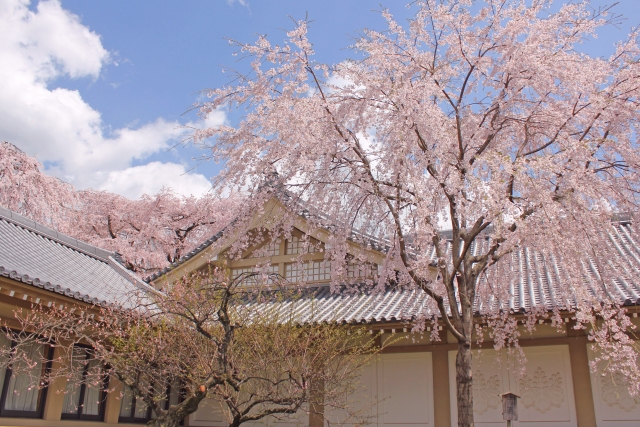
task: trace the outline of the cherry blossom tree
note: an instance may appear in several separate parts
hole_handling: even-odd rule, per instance
[[[15,313],[21,327],[4,330],[14,346],[0,348],[0,367],[11,367],[14,373],[33,376],[25,387],[44,387],[61,378],[67,385],[64,393],[71,393],[70,385],[85,384],[100,389],[104,387],[105,377],[115,377],[127,387],[121,396],[135,396],[137,409],[150,406],[153,415],[147,425],[158,427],[177,427],[183,419],[195,412],[205,397],[215,398],[230,427],[269,417],[282,418],[295,415],[314,416],[324,407],[338,409],[362,423],[367,417],[351,407],[345,397],[358,388],[360,371],[381,349],[366,327],[313,321],[313,315],[300,319],[298,302],[304,302],[308,314],[308,302],[298,290],[272,286],[242,286],[244,280],[253,279],[257,285],[267,278],[257,274],[247,274],[230,281],[226,271],[214,269],[208,272],[193,274],[173,282],[164,293],[142,290],[138,295],[129,295],[124,306],[112,305],[100,307],[34,305],[32,310]],[[30,350],[35,342],[56,347],[57,353],[52,362]],[[33,375],[33,365],[40,366],[48,362],[51,366],[44,379]],[[89,360],[82,351],[78,354],[78,345],[91,347]],[[122,405],[131,405],[131,399],[124,399]],[[94,369],[84,369],[86,362]],[[180,390],[180,397],[170,389]]]
[[[10,209],[62,232],[89,243],[121,254],[128,268],[140,273],[152,273],[176,261],[183,255],[217,232],[233,219],[242,198],[234,195],[222,198],[207,194],[199,198],[180,196],[165,188],[155,195],[145,195],[137,200],[131,200],[113,193],[91,190],[76,191],[71,185],[43,173],[41,166],[36,160],[9,143],[3,142],[0,146],[0,204]]]
[[[179,260],[182,256],[221,229],[233,219],[242,198],[234,196],[223,198],[216,197],[212,194],[206,194],[200,198],[179,196],[165,188],[154,196],[145,195],[137,200],[130,200],[124,197],[106,192],[84,191],[80,193],[84,208],[77,235],[86,241],[103,248],[119,252],[131,270],[142,273],[151,273]]]
[[[509,310],[510,288],[518,252],[524,248],[544,260],[559,279],[553,307],[531,305],[528,316],[558,316],[561,311],[573,312],[577,328],[588,328],[590,336],[602,349],[610,373],[619,368],[629,380],[633,393],[639,392],[638,348],[629,335],[632,326],[613,290],[618,278],[637,284],[638,268],[624,270],[612,237],[618,231],[617,214],[637,212],[639,183],[640,51],[638,30],[616,44],[610,58],[593,57],[583,51],[600,27],[616,23],[612,8],[593,10],[586,1],[559,5],[549,0],[485,0],[420,0],[412,3],[416,15],[404,26],[382,11],[389,28],[383,32],[366,30],[353,46],[354,58],[332,66],[313,61],[314,50],[307,36],[308,21],[299,21],[279,46],[260,36],[255,44],[234,43],[251,62],[250,72],[237,72],[232,84],[208,92],[210,99],[200,107],[204,117],[219,108],[243,108],[246,114],[236,126],[227,124],[194,133],[194,141],[211,150],[212,157],[229,159],[217,184],[226,188],[246,188],[258,198],[268,189],[280,188],[293,213],[304,207],[309,222],[335,231],[325,256],[331,260],[334,286],[342,282],[348,239],[386,246],[386,259],[375,287],[380,289],[391,284],[420,288],[431,300],[416,328],[428,320],[443,322],[458,344],[456,367],[458,425],[473,426],[472,375],[472,344],[475,318],[489,323],[496,347],[516,343],[517,331]]]
[[[41,166],[39,162],[8,142],[1,142],[0,147],[0,205],[10,209],[65,233],[69,232],[68,224],[73,222],[75,217],[74,209],[78,203],[77,195],[72,186],[54,177],[47,176],[41,172]]]

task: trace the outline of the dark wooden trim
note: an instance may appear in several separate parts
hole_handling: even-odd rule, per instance
[[[27,309],[31,310],[32,308],[33,303],[27,300],[24,300],[20,298],[12,297],[8,295],[2,294],[0,292],[0,303],[5,303],[9,305]]]
[[[572,382],[576,412],[577,422],[580,427],[596,427],[596,418],[594,404],[594,397],[592,388],[587,347],[583,342],[577,341],[572,341],[568,344],[572,378]]]
[[[145,423],[152,419],[152,410],[151,406],[148,406],[146,414],[144,418],[135,417],[135,411],[137,396],[133,393],[131,408],[130,412],[128,417],[119,416],[119,423]],[[164,408],[161,409],[167,410],[170,405],[170,399],[172,386],[169,382],[165,391],[166,398]],[[178,401],[181,402],[184,398],[184,390],[181,386],[178,390]],[[184,421],[183,419],[180,423],[180,425],[183,425]]]
[[[38,390],[37,407],[35,411],[26,411],[6,410],[5,407],[8,388],[10,382],[13,375],[11,367],[9,365],[6,369],[0,397],[0,417],[17,418],[42,418],[48,389],[48,384]],[[43,377],[51,370],[54,348],[45,344],[40,344],[46,346],[45,352],[45,357],[47,361],[44,365],[40,376]],[[11,349],[15,348],[15,342],[11,341]]]
[[[422,344],[398,346],[391,346],[383,348],[381,353],[385,354],[396,353],[426,352],[441,351],[448,351],[457,350],[457,344]],[[520,339],[519,343],[521,347],[546,346],[555,345],[567,345],[573,343],[589,343],[587,335],[577,335],[579,336],[567,337],[559,337]],[[471,345],[473,349],[493,349],[493,341],[484,341],[481,346],[475,344]]]
[[[448,354],[442,347],[437,350],[432,352],[432,377],[433,388],[432,392],[434,408],[434,427],[451,427],[451,415],[450,410],[451,404],[450,399],[449,368],[450,370]]]
[[[80,385],[80,393],[78,402],[79,404],[77,413],[73,414],[61,412],[61,419],[95,421],[103,421],[105,409],[107,393],[106,390],[108,387],[108,378],[105,374],[100,392],[100,401],[98,415],[89,414],[89,415],[83,413],[84,407],[84,399],[86,392],[86,383],[84,382],[88,374],[89,366],[89,362],[91,359],[91,352],[87,350],[86,355],[86,360],[87,362],[84,368],[82,376],[82,382]],[[76,347],[80,347],[89,350],[91,350],[91,347],[83,345],[76,345]]]

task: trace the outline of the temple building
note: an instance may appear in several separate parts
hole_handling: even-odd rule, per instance
[[[440,341],[430,341],[431,331],[411,333],[413,321],[424,314],[426,297],[419,290],[390,288],[384,291],[362,290],[358,292],[332,293],[330,287],[331,272],[323,257],[331,231],[310,228],[303,215],[296,218],[292,232],[281,236],[272,235],[238,254],[231,255],[233,245],[241,235],[223,230],[167,268],[142,281],[124,268],[116,254],[83,243],[6,210],[0,208],[0,317],[11,326],[15,308],[29,309],[32,303],[57,304],[72,300],[88,303],[122,299],[127,293],[152,288],[162,290],[177,277],[215,265],[227,269],[232,277],[251,272],[276,273],[291,283],[304,282],[306,288],[299,306],[299,318],[364,325],[382,342],[391,337],[395,338],[362,373],[359,394],[353,400],[376,427],[447,427],[456,425],[455,370],[456,340],[438,324]],[[474,353],[474,410],[476,426],[503,426],[501,394],[511,392],[519,396],[518,408],[519,418],[513,426],[619,427],[640,425],[640,396],[629,396],[624,378],[604,377],[590,371],[588,362],[594,358],[585,330],[574,330],[570,312],[565,314],[560,325],[542,319],[531,334],[522,326],[520,342],[526,356],[525,375],[517,375],[506,349],[497,354],[489,338]],[[86,388],[64,392],[69,385],[55,382],[46,389],[16,395],[13,391],[20,387],[21,380],[8,370],[1,373],[0,426],[99,426],[147,422],[151,413],[122,393],[105,394],[102,390]],[[514,271],[514,289],[507,305],[517,320],[524,320],[524,313],[535,305],[553,309],[557,277],[533,256],[523,249],[518,271]],[[286,421],[268,419],[250,426],[275,427],[353,425],[342,413],[326,409],[321,417],[311,417],[302,411]],[[373,246],[364,248],[355,243],[346,251],[366,262],[348,267],[346,274],[353,279],[374,277],[385,256],[382,250]],[[198,410],[185,421],[185,426],[226,426],[217,402],[205,399]],[[627,232],[633,224],[621,222],[619,235],[613,236],[631,270],[640,268],[640,251]],[[640,327],[640,284],[621,283],[617,291],[633,323]],[[251,221],[249,230],[268,230],[285,208],[275,197]],[[245,285],[254,287],[256,278],[250,278]],[[124,391],[114,382],[109,386],[120,392]],[[11,346],[0,338],[0,345]],[[33,351],[52,351],[35,347]]]

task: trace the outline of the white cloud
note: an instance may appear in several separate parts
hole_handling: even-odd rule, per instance
[[[190,124],[195,127],[207,128],[219,126],[226,123],[227,119],[227,115],[225,111],[219,108],[209,113],[207,117],[200,123],[196,124]]]
[[[148,181],[140,172],[142,167],[130,168],[132,160],[143,160],[148,156],[168,148],[185,137],[190,131],[180,126],[178,122],[159,119],[138,127],[125,127],[108,133],[99,113],[85,102],[77,90],[47,87],[54,79],[64,76],[72,78],[98,78],[103,66],[109,62],[109,54],[102,45],[100,36],[83,25],[77,16],[62,8],[59,0],[40,1],[34,11],[28,9],[29,0],[1,0],[0,5],[0,26],[3,34],[0,38],[0,55],[2,62],[0,69],[0,139],[12,142],[29,154],[50,165],[46,171],[71,183],[78,188],[103,188],[123,194],[137,194],[135,188],[151,191]],[[205,179],[202,175],[185,174],[184,167],[177,164],[164,164],[163,169],[156,164],[150,171],[164,170],[165,174],[176,173],[175,177],[163,176],[165,180],[186,183],[172,186],[176,191],[185,191],[190,194],[187,182],[202,184]],[[207,125],[224,123],[226,116],[223,111],[218,111],[205,121]],[[140,180],[139,184],[121,180],[118,174]]]
[[[58,1],[43,1],[38,4],[36,13],[28,10],[29,0],[4,0],[0,5],[0,14],[4,36],[0,40],[0,46],[3,54],[4,70],[11,69],[25,73],[25,77],[43,81],[54,78],[61,74],[65,74],[74,77],[90,76],[97,77],[103,64],[108,60],[109,55],[102,45],[99,36],[82,25],[77,16],[62,9]]]
[[[236,1],[238,1],[239,4],[243,6],[248,7],[246,0],[226,0],[228,5],[232,6],[235,2]]]
[[[144,194],[154,194],[164,187],[169,188],[181,194],[199,196],[203,195],[211,188],[211,184],[202,174],[188,174],[184,166],[172,163],[151,162],[145,165],[128,168],[124,170],[110,173],[100,189],[121,194],[132,199],[138,198]]]

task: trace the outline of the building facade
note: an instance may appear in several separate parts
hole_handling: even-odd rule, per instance
[[[21,326],[15,319],[16,314],[30,310],[33,304],[48,306],[73,306],[125,301],[131,293],[149,289],[148,285],[125,268],[121,263],[117,254],[81,242],[0,207],[0,317],[4,326],[20,330]],[[1,369],[0,374],[0,426],[77,426],[138,425],[145,422],[151,414],[147,408],[137,406],[116,379],[105,378],[104,387],[76,384],[59,377],[46,388],[32,387],[32,379],[43,375],[46,369],[57,368],[41,363],[27,369]],[[102,368],[91,359],[85,348],[76,347],[78,360],[85,359],[87,363],[78,363],[79,374],[85,376],[88,370]],[[26,351],[56,359],[55,348],[35,344]],[[13,345],[5,334],[0,334],[0,346],[8,348]]]
[[[184,257],[180,262],[149,278],[149,282],[160,289],[175,277],[204,268],[213,262],[228,269],[233,277],[253,270],[277,273],[293,283],[302,278],[309,286],[308,301],[297,302],[303,307],[313,307],[313,320],[368,325],[372,334],[390,343],[362,374],[361,394],[350,398],[368,417],[369,425],[380,427],[445,427],[457,425],[455,371],[456,339],[440,325],[439,341],[430,341],[430,326],[423,334],[411,333],[412,322],[424,309],[425,295],[416,290],[389,289],[385,292],[332,293],[329,286],[330,274],[328,265],[323,262],[323,246],[330,236],[327,230],[311,230],[302,216],[296,219],[291,237],[271,239],[232,257],[225,255],[238,235],[220,233]],[[522,369],[515,354],[506,350],[495,352],[489,336],[474,353],[474,411],[476,425],[490,427],[504,426],[500,394],[510,392],[519,395],[519,419],[513,426],[628,427],[640,425],[640,396],[629,396],[625,379],[604,377],[590,371],[589,362],[595,358],[585,330],[574,330],[570,312],[566,314],[561,323],[541,319],[532,333],[520,326],[520,344],[526,357],[524,376],[515,374]],[[536,305],[552,306],[555,286],[553,274],[548,274],[538,258],[524,250],[515,255],[521,258],[518,271],[514,271],[514,291],[507,305],[522,326],[525,320],[523,312]],[[287,423],[275,420],[265,421],[261,425],[310,425],[314,427],[355,424],[338,411],[326,407],[322,417],[299,415]],[[640,251],[629,232],[631,224],[621,224],[619,236],[612,236],[631,269],[639,268]],[[626,284],[616,290],[627,306],[628,315],[636,326],[640,326],[640,284]],[[247,228],[265,230],[277,223],[284,207],[273,198]],[[354,268],[347,273],[352,278],[373,273],[384,257],[384,253],[354,245],[352,251],[362,260],[364,251],[371,268]],[[190,425],[206,426],[223,425],[222,417],[214,402],[210,402],[191,417]],[[303,253],[302,240],[310,242]]]
[[[292,235],[267,239],[233,257],[227,251],[240,236],[237,231],[218,233],[170,267],[143,282],[122,266],[116,254],[85,244],[6,210],[0,209],[0,316],[10,328],[17,310],[28,309],[34,304],[96,303],[123,299],[128,294],[151,286],[158,289],[168,286],[175,277],[207,268],[213,263],[227,269],[232,276],[254,271],[277,273],[291,282],[305,281],[308,288],[299,304],[302,318],[313,307],[313,319],[366,325],[379,342],[390,342],[362,373],[359,392],[347,399],[376,427],[443,427],[456,425],[455,372],[456,340],[436,323],[421,333],[411,333],[412,321],[424,310],[425,297],[419,291],[390,288],[384,292],[332,293],[329,286],[330,272],[322,250],[330,235],[327,230],[310,230],[302,216],[295,220]],[[594,355],[584,330],[573,330],[571,316],[568,312],[559,325],[542,320],[530,334],[522,325],[520,343],[526,356],[525,375],[515,375],[520,367],[513,354],[505,350],[496,353],[488,336],[474,355],[474,411],[477,426],[503,426],[500,394],[510,392],[519,395],[519,419],[514,426],[619,427],[640,425],[640,396],[629,396],[624,378],[603,377],[590,371],[589,364]],[[107,387],[115,391],[108,394],[97,388],[77,388],[59,380],[43,390],[24,391],[20,389],[25,382],[9,369],[0,373],[0,426],[81,426],[138,425],[150,417],[149,409],[139,405],[113,378]],[[533,305],[548,302],[553,296],[553,278],[535,281],[542,268],[524,252],[521,270],[514,273],[518,279],[510,303],[515,314]],[[303,411],[285,420],[272,418],[250,425],[273,427],[356,425],[345,414],[325,407],[323,413],[310,415]],[[354,245],[348,250],[368,261],[349,268],[348,276],[354,278],[373,276],[384,257],[384,253]],[[219,406],[214,400],[205,400],[197,412],[184,421],[187,426],[217,427],[226,425]],[[273,198],[261,213],[252,219],[249,230],[268,230],[285,208]],[[618,289],[633,323],[640,327],[638,302],[640,287],[637,283]],[[623,231],[616,238],[629,259],[630,267],[637,268],[640,251]],[[431,327],[440,328],[439,341],[431,341]],[[40,352],[55,351],[44,347],[31,350]],[[170,399],[177,399],[177,393],[169,391]],[[44,370],[47,366],[35,366],[34,370]],[[524,315],[513,314],[521,321]]]

